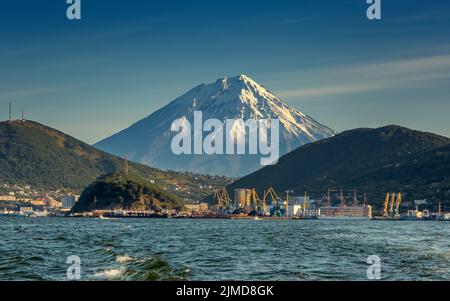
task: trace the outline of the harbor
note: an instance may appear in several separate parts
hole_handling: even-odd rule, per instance
[[[392,221],[450,221],[450,214],[442,211],[440,203],[437,212],[426,209],[419,210],[419,206],[401,211],[402,199],[402,193],[388,193],[384,202],[382,210],[376,211],[367,201],[366,194],[362,194],[363,202],[359,202],[357,190],[331,189],[319,200],[313,199],[305,192],[303,196],[290,196],[291,191],[286,191],[284,199],[271,186],[259,197],[255,189],[235,189],[234,194],[234,200],[231,199],[226,189],[217,190],[214,195],[214,204],[202,203],[186,203],[182,210],[169,209],[139,211],[121,210],[95,210],[90,212],[74,213],[67,211],[62,214],[51,214],[46,211],[36,212],[29,208],[23,208],[18,212],[11,211],[0,213],[0,216],[24,216],[28,217],[51,216],[80,217],[106,219],[129,218],[145,219],[160,218],[192,219],[269,220],[369,220]],[[333,194],[337,196],[333,200]]]
[[[312,199],[306,191],[303,196],[289,196],[295,192],[291,190],[285,191],[285,198],[276,192],[274,188],[270,187],[263,192],[261,199],[255,189],[235,189],[234,194],[234,200],[231,199],[226,189],[219,190],[214,194],[215,204],[211,210],[234,219],[280,219],[307,220],[322,219],[345,220],[354,219],[365,220],[404,221],[409,220],[428,221],[432,220],[439,221],[450,221],[450,214],[442,211],[440,202],[436,213],[426,209],[419,210],[419,206],[411,207],[408,202],[403,203],[401,193],[388,193],[384,202],[382,210],[377,210],[368,202],[366,193],[359,195],[357,189],[346,190],[342,189],[330,189],[319,199]],[[409,206],[401,213],[402,205]]]
[[[83,212],[72,212],[72,208],[77,204],[79,196],[72,194],[53,194],[44,198],[40,197],[33,199],[20,199],[10,195],[0,197],[0,201],[7,205],[0,212],[0,217],[26,217],[30,218],[49,217],[68,217],[77,218],[81,217],[105,219],[132,218],[142,219],[165,218],[188,219],[225,219],[236,220],[243,219],[266,220],[367,220],[394,221],[450,221],[450,213],[443,210],[440,202],[435,210],[429,208],[430,204],[425,200],[406,200],[402,193],[387,193],[383,202],[374,202],[382,205],[378,208],[373,206],[367,198],[366,193],[359,193],[357,189],[329,189],[317,198],[312,198],[306,191],[301,195],[296,194],[293,190],[287,190],[282,193],[278,192],[272,187],[268,187],[260,194],[253,188],[240,188],[233,191],[233,199],[226,188],[217,189],[214,194],[212,203],[185,201],[183,206],[177,209],[157,208],[146,210],[127,210],[121,209],[95,210]]]

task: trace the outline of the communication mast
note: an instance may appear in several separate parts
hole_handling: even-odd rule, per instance
[[[331,193],[329,188],[327,194],[328,207],[331,207]]]
[[[359,203],[357,195],[357,191],[358,190],[354,189],[353,205],[354,207],[358,206]]]

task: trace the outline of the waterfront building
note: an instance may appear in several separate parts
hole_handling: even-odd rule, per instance
[[[237,207],[244,208],[248,208],[251,206],[252,190],[248,189],[235,189],[235,204]]]
[[[37,206],[45,206],[46,204],[46,203],[45,199],[39,198],[38,199],[32,200],[31,203],[32,205]]]
[[[293,196],[295,197],[290,197],[289,199],[289,203],[296,204],[304,204],[305,200],[309,205],[310,201],[310,197],[308,196],[306,196],[306,198],[303,196]]]
[[[413,219],[411,220],[420,219],[426,219],[430,218],[431,215],[429,210],[427,210],[419,211],[418,207],[417,206],[415,210],[408,210],[405,217],[405,214],[403,217],[406,219]]]
[[[14,202],[16,201],[16,197],[12,195],[3,195],[5,196],[0,196],[0,201]]]
[[[193,212],[199,213],[203,212],[207,212],[209,209],[209,205],[206,203],[197,203],[195,204],[185,204],[184,206],[188,211]]]
[[[34,200],[32,198],[26,197],[21,197],[16,200],[19,202],[26,203],[30,203]]]
[[[73,195],[66,195],[62,197],[62,209],[72,209],[77,201],[77,197]]]
[[[288,205],[287,216],[290,217],[300,216],[303,213],[302,206],[303,203],[299,202],[298,203],[290,204]]]

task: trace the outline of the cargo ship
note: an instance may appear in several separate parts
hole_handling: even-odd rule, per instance
[[[306,216],[301,215],[299,216],[295,216],[291,219],[296,220],[317,220],[319,219],[318,215],[304,215]]]
[[[104,219],[121,218],[168,218],[167,214],[160,213],[140,212],[106,212],[98,216]]]
[[[372,207],[369,205],[362,205],[360,206],[352,206],[330,207],[320,207],[318,214],[318,218],[322,220],[328,219],[341,220],[345,219],[352,220],[367,220],[372,219]]]

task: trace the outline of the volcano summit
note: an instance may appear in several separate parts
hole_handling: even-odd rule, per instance
[[[195,112],[201,111],[204,119],[215,119],[225,122],[230,119],[241,120],[253,119],[258,120],[279,120],[279,152],[281,156],[305,144],[336,135],[334,131],[294,108],[289,106],[264,87],[245,75],[234,77],[228,77],[218,80],[214,83],[199,85],[166,106],[122,131],[97,143],[95,146],[103,150],[123,157],[127,157],[131,160],[155,167],[179,171],[190,171],[198,173],[232,176],[242,176],[261,168],[259,155],[245,154],[226,155],[218,154],[210,155],[206,154],[178,155],[174,154],[171,149],[171,142],[176,133],[171,131],[171,126],[174,121],[182,119],[193,123]],[[205,132],[203,139],[209,135]],[[238,127],[234,130],[245,130]]]

